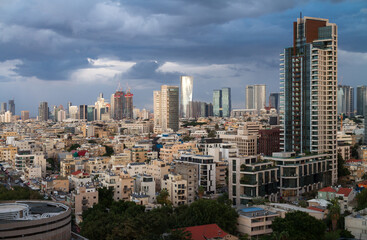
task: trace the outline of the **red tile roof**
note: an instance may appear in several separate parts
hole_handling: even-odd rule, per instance
[[[183,230],[190,232],[191,232],[191,239],[194,240],[204,240],[213,238],[217,237],[221,237],[222,238],[229,234],[225,232],[216,224],[207,224],[209,225],[204,225],[198,226],[188,227]]]
[[[345,188],[340,188],[337,193],[338,194],[342,194],[346,197],[348,197],[352,190],[353,189]]]
[[[345,163],[354,162],[362,162],[362,160],[360,159],[350,159],[345,161],[347,162]]]
[[[72,175],[75,175],[73,176],[81,174],[83,172],[79,170],[72,173]]]
[[[310,206],[311,207],[306,208],[308,209],[321,212],[324,212],[324,210],[319,208]]]
[[[319,192],[336,192],[336,190],[334,190],[334,189],[330,187],[325,187],[327,188],[320,189]]]

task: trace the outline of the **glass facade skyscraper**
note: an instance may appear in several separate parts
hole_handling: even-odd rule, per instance
[[[223,88],[220,90],[214,90],[213,93],[213,116],[218,117],[230,117],[231,112],[232,108],[231,103],[231,89],[229,88]]]
[[[364,115],[364,112],[367,105],[367,86],[358,86],[357,89],[357,115]]]
[[[8,110],[13,114],[11,115],[15,115],[15,104],[14,100],[9,100],[8,102],[9,106],[8,104]]]
[[[185,118],[186,118],[190,117],[190,113],[193,112],[190,110],[191,104],[190,106],[190,102],[192,102],[193,88],[193,77],[189,76],[181,76],[180,96],[180,117]]]
[[[346,114],[348,117],[352,117],[354,114],[354,91],[353,87],[348,86],[344,85],[340,85],[338,86],[337,97],[337,109],[338,115],[342,114]]]
[[[279,93],[270,93],[269,100],[269,106],[276,109],[278,112],[279,110]]]
[[[222,91],[220,90],[214,90],[213,93],[213,115],[216,117],[222,117]]]
[[[337,90],[337,26],[326,19],[306,17],[297,19],[293,26],[294,35],[293,38],[293,46],[285,49],[281,55],[280,81],[281,85],[280,106],[280,121],[282,130],[280,140],[281,150],[288,152],[322,154],[328,154],[328,174],[323,176],[326,184],[335,184],[337,181],[337,144],[336,138],[337,128]]]
[[[222,107],[222,117],[230,117],[231,111],[232,110],[231,105],[231,89],[229,88],[222,88]]]

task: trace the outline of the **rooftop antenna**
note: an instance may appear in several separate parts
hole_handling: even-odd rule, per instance
[[[300,19],[302,19],[302,12],[300,12]]]

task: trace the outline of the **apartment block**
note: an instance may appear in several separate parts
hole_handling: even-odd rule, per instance
[[[187,193],[188,195],[187,186],[187,180],[183,179],[181,175],[172,173],[167,175],[167,178],[162,180],[162,188],[167,190],[168,191],[170,200],[173,206],[175,206],[175,207],[180,205],[187,204]]]
[[[245,205],[251,202],[255,198],[262,197],[274,201],[276,201],[278,197],[278,184],[279,180],[278,169],[272,161],[265,161],[260,158],[260,156],[249,156],[247,157],[243,157],[233,158],[229,160],[228,174],[229,194],[229,199],[233,201],[233,205]]]
[[[191,164],[197,168],[196,173],[197,173],[198,185],[204,187],[205,191],[205,194],[215,194],[216,192],[216,166],[214,160],[212,156],[200,155],[190,155],[182,154],[180,158],[181,159],[176,160],[176,162]]]

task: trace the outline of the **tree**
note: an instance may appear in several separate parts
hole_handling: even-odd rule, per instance
[[[293,211],[295,212],[290,212],[286,214],[285,218],[276,217],[272,223],[272,227],[274,234],[279,234],[282,232],[287,232],[290,237],[290,239],[294,240],[298,240],[319,239],[323,237],[326,229],[326,226],[324,222],[315,218],[304,212],[298,211]]]
[[[13,187],[13,189],[7,189],[5,186],[1,185],[0,186],[0,200],[30,200],[43,199],[43,197],[39,192],[35,191],[32,190],[26,187],[22,187],[18,186]]]
[[[356,210],[361,210],[367,208],[367,189],[363,189],[359,194],[358,193],[356,197],[357,201],[357,205]]]
[[[337,230],[337,227],[338,221],[340,217],[340,208],[339,203],[337,199],[332,199],[331,201],[331,205],[328,206],[329,211],[329,215],[331,219],[332,223],[332,230],[335,231]]]
[[[192,140],[193,139],[195,139],[189,136],[184,136],[182,140],[185,142],[188,142]]]
[[[67,151],[70,152],[79,148],[80,146],[81,148],[80,144],[75,144],[71,145]]]
[[[164,240],[191,240],[191,232],[186,231],[183,229],[173,229],[175,230],[171,230],[171,231],[165,238],[164,236]]]
[[[201,199],[202,199],[203,196],[205,192],[205,188],[203,186],[199,186],[198,189],[198,198]]]
[[[208,137],[211,138],[215,138],[216,136],[216,131],[215,130],[211,130],[208,134]]]
[[[159,204],[166,205],[170,205],[171,203],[169,199],[169,194],[167,190],[168,189],[165,189],[161,190],[161,191],[157,197],[157,203]]]
[[[112,187],[108,188],[104,187],[98,189],[98,196],[99,204],[106,208],[110,207],[112,204],[114,200],[114,191]]]
[[[106,151],[106,153],[102,156],[110,156],[114,154],[114,151],[112,147],[106,145],[102,145],[105,147]]]
[[[350,175],[350,171],[346,168],[344,164],[345,164],[345,162],[341,154],[339,152],[338,156],[338,160],[337,158],[338,162],[337,161],[338,165],[338,177],[341,177]]]
[[[351,157],[357,159],[358,159],[358,150],[359,146],[360,145],[356,144],[355,145],[351,147]]]
[[[184,227],[211,224],[215,223],[221,228],[225,231],[234,234],[237,229],[237,221],[238,215],[235,209],[230,205],[219,203],[217,200],[201,199],[194,202],[189,206],[180,206],[177,210],[177,223],[178,227]]]

